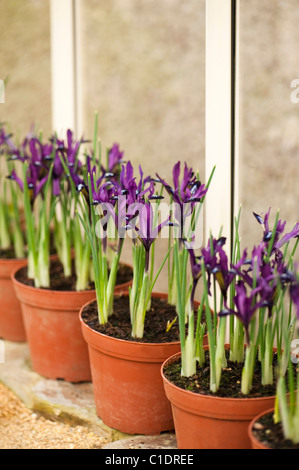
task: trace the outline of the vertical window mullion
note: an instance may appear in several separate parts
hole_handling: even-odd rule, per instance
[[[235,11],[234,6],[234,0],[206,0],[206,7],[206,131],[206,159],[205,164],[207,180],[214,166],[217,166],[214,175],[205,203],[205,235],[207,241],[211,231],[213,236],[217,237],[221,228],[223,236],[227,237],[227,248],[230,248],[231,239],[232,219],[234,171],[234,140],[234,89],[233,85],[234,61],[233,53],[234,49],[235,34],[233,16]]]
[[[239,111],[240,107],[240,89],[239,56],[240,52],[239,50],[240,46],[239,33],[239,14],[240,10],[239,5],[240,4],[239,0],[236,0],[235,33],[235,89],[234,87],[235,98],[234,102],[235,106],[234,133],[234,159],[233,176],[234,174],[233,185],[234,190],[233,197],[234,195],[233,204],[233,210],[236,215],[239,210],[240,204],[240,198],[239,185],[240,181],[239,172],[239,164],[240,166],[239,157],[240,153],[239,149],[240,129],[240,115]]]
[[[77,129],[76,82],[76,62],[75,39],[75,23],[74,0],[51,0],[50,4],[51,24],[51,67],[52,89],[52,126],[54,131],[57,131],[58,135],[64,136],[67,129],[70,128],[76,133]]]

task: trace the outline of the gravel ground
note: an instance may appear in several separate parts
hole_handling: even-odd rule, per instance
[[[0,383],[0,449],[100,449],[108,442],[94,433],[91,429],[81,425],[72,425],[48,419],[30,410],[8,389],[4,385]]]

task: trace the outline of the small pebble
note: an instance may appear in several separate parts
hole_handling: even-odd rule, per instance
[[[255,427],[253,428],[259,430],[264,429],[264,426],[260,423],[256,422],[253,427]]]

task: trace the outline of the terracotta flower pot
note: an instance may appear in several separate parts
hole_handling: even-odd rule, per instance
[[[79,318],[79,312],[82,305],[95,298],[95,291],[91,290],[75,292],[59,291],[30,287],[16,280],[17,269],[11,274],[16,294],[21,304],[23,318],[33,370],[46,378],[55,379],[63,379],[69,382],[91,381],[91,376],[88,349],[82,334]],[[116,289],[127,289],[127,283]]]
[[[13,284],[11,278],[11,273],[20,268],[26,264],[26,259],[0,259],[0,338],[10,341],[17,342],[26,342],[26,335],[22,315],[21,306],[19,301],[16,296]]]
[[[259,449],[264,449],[262,450],[270,449],[270,447],[269,447],[260,441],[256,438],[253,432],[254,426],[255,426],[257,421],[259,421],[260,418],[269,413],[273,413],[274,412],[274,408],[272,408],[265,411],[265,410],[253,418],[248,427],[248,433],[249,439],[251,443],[251,448],[256,450]]]
[[[163,380],[166,395],[171,403],[173,414],[178,449],[251,449],[251,443],[248,434],[248,427],[251,420],[261,412],[274,406],[275,396],[259,398],[225,398],[195,393],[181,389],[169,381],[164,374],[164,370],[170,363],[174,362],[180,357],[180,353],[167,359],[161,367],[161,373]]]
[[[80,316],[83,335],[88,345],[89,351],[95,402],[97,414],[103,421],[107,425],[125,433],[134,434],[154,435],[166,431],[173,430],[173,421],[170,403],[166,398],[160,373],[160,368],[165,359],[180,350],[180,341],[165,343],[144,343],[117,339],[100,333],[89,327],[82,318],[83,310],[89,305],[87,304],[81,309]],[[165,294],[154,293],[154,297],[167,298]]]

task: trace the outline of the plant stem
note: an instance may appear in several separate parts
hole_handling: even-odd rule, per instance
[[[273,385],[273,340],[274,340],[272,332],[272,323],[271,319],[268,319],[265,325],[266,332],[265,333],[265,347],[264,352],[261,363],[262,367],[262,385]]]
[[[89,283],[90,275],[91,253],[91,248],[89,243],[86,243],[83,248],[83,251],[80,266],[77,271],[76,276],[76,291],[83,291],[87,289]]]
[[[216,343],[215,342],[214,328],[214,324],[209,304],[208,293],[208,289],[206,276],[206,272],[204,263],[202,263],[203,290],[203,300],[205,308],[205,313],[207,324],[208,338],[209,346],[210,368],[210,389],[213,393],[217,391],[216,383],[215,350]],[[216,312],[213,313],[216,315]]]
[[[230,352],[230,360],[239,363],[243,363],[244,361],[244,329],[243,325],[239,319],[238,318],[234,318],[235,322],[235,325],[233,339],[233,346]]]
[[[148,270],[144,272],[140,294],[138,297],[135,313],[133,321],[132,330],[132,338],[142,338],[144,334],[144,319],[145,313],[147,306],[146,304],[150,285],[150,279]]]
[[[196,373],[196,351],[194,337],[194,312],[192,308],[188,318],[188,333],[186,338],[184,347],[181,350],[181,360],[182,364],[181,375],[186,377],[190,377]]]
[[[216,348],[215,357],[215,363],[216,373],[215,371],[216,379],[216,390],[219,390],[222,369],[225,356],[225,344],[226,322],[226,317],[221,317],[219,320],[219,329]]]
[[[244,395],[248,395],[250,393],[252,386],[253,374],[256,356],[256,346],[253,344],[247,344],[244,365],[242,373],[241,386],[241,390]]]
[[[0,248],[4,249],[9,249],[11,246],[11,241],[8,216],[6,204],[2,201],[0,199]]]

